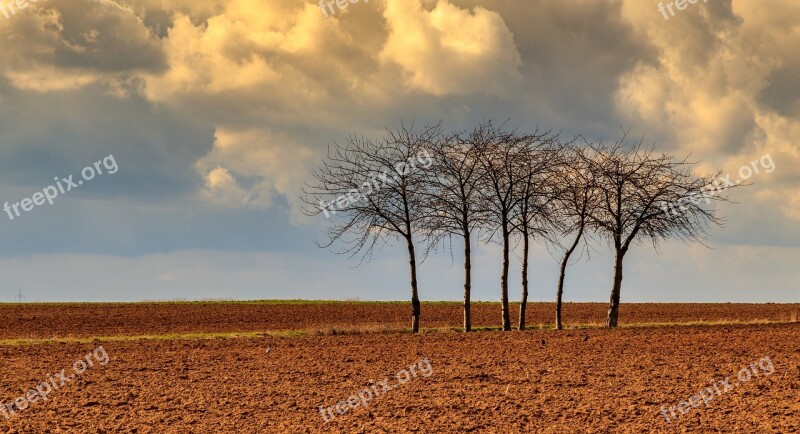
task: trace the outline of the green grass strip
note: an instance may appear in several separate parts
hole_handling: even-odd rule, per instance
[[[123,335],[80,337],[24,338],[0,340],[0,346],[24,346],[47,345],[62,343],[92,343],[115,342],[146,341],[195,340],[272,338],[292,338],[308,336],[325,336],[410,333],[410,328],[365,327],[347,328],[311,329],[238,332],[206,332],[139,335]],[[707,327],[761,325],[790,324],[796,324],[792,322],[765,320],[715,320],[711,321],[629,323],[621,324],[619,328],[627,329],[646,328],[684,327]],[[462,333],[462,327],[446,326],[444,327],[421,328],[421,333]],[[606,329],[603,323],[587,323],[585,324],[565,324],[565,330],[593,329],[601,330]],[[529,325],[526,331],[549,330],[555,332],[553,324],[536,324]],[[494,326],[479,326],[473,328],[473,332],[500,332],[502,327]]]

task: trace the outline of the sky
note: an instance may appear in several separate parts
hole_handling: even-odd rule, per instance
[[[410,294],[406,250],[400,242],[385,247],[366,263],[316,247],[328,222],[324,216],[306,217],[300,211],[300,190],[331,144],[353,134],[375,137],[403,122],[443,123],[447,129],[465,129],[489,117],[525,131],[540,128],[614,142],[623,127],[657,148],[699,161],[698,171],[721,171],[738,180],[745,166],[761,169],[719,209],[727,226],[711,230],[708,246],[666,241],[657,252],[649,244],[636,245],[626,257],[621,302],[798,302],[800,290],[800,1],[716,0],[683,5],[643,0],[377,0],[325,5],[299,0],[41,0],[22,9],[0,11],[0,203],[7,205],[0,217],[0,302],[12,302],[20,291],[27,301],[111,301],[229,299],[326,299],[409,300]],[[611,288],[613,261],[608,244],[596,243],[590,256],[578,257],[569,267],[564,300],[606,302]],[[420,267],[421,300],[460,300],[463,290],[461,249],[430,255]],[[473,300],[499,300],[500,246],[475,242]],[[558,250],[538,245],[531,251],[531,300],[554,300]],[[512,253],[511,298],[520,299],[519,254]]]

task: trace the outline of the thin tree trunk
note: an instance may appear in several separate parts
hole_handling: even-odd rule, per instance
[[[418,295],[417,278],[415,251],[412,239],[407,238],[407,242],[411,277],[411,281],[412,297],[411,301],[412,305],[412,333],[419,333],[420,313],[420,303]]]
[[[471,254],[470,235],[469,231],[464,231],[463,238],[464,236],[464,249],[465,261],[464,266],[465,272],[464,295],[464,332],[471,332],[471,318],[470,305],[471,283]]]
[[[565,255],[561,264],[560,273],[557,291],[556,310],[556,330],[563,330],[562,317],[562,303],[563,289],[565,274],[566,269],[569,258],[569,254],[565,254]]]
[[[623,265],[624,251],[617,247],[616,252],[615,266],[614,273],[614,283],[610,298],[610,302],[607,321],[607,327],[612,328],[617,327],[618,323],[619,307],[620,301],[621,285],[623,277]]]
[[[562,317],[562,300],[566,269],[570,258],[580,241],[584,228],[581,227],[571,247],[566,251],[561,264],[560,273],[557,291],[556,310],[556,330],[563,330]]]
[[[501,289],[502,311],[503,331],[511,331],[509,310],[508,287],[509,255],[509,249],[510,237],[508,227],[508,223],[505,218],[503,218],[502,225],[503,247],[503,265],[501,279]]]
[[[529,242],[527,230],[523,230],[523,253],[522,276],[522,294],[519,317],[519,330],[525,330],[526,326],[526,310],[528,294],[528,278],[529,246]]]

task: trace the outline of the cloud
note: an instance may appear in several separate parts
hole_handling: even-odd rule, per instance
[[[221,167],[217,167],[209,171],[205,176],[205,187],[201,194],[206,201],[212,204],[226,207],[237,208],[243,206],[251,206],[255,208],[266,208],[271,203],[271,196],[269,191],[259,197],[253,195],[240,186],[236,180],[227,169]]]
[[[107,81],[126,78],[130,73],[162,71],[165,66],[165,60],[159,42],[132,9],[109,0],[54,0],[34,4],[4,22],[0,34],[0,73],[21,89],[43,92],[60,91],[79,88],[98,81]]]
[[[353,90],[354,82],[363,72],[363,63],[368,57],[350,35],[343,31],[337,20],[325,19],[316,5],[297,1],[291,2],[275,0],[234,0],[221,6],[217,13],[198,23],[191,16],[192,12],[168,11],[172,19],[163,44],[168,66],[166,73],[147,74],[147,94],[149,99],[176,106],[187,104],[206,108],[215,119],[233,121],[239,116],[263,116],[268,113],[253,114],[253,110],[259,108],[284,119],[292,119],[313,108],[335,103],[342,91]]]
[[[800,17],[800,4],[782,1],[769,4],[768,12],[751,1],[727,1],[699,4],[665,21],[649,3],[626,0],[622,11],[639,36],[657,49],[658,55],[655,60],[642,59],[635,67],[622,76],[617,94],[617,109],[632,125],[642,125],[658,139],[661,146],[674,149],[683,154],[691,153],[709,166],[732,171],[766,154],[770,154],[781,168],[774,176],[759,178],[757,186],[749,190],[756,195],[762,187],[775,187],[776,181],[797,180],[800,145],[788,132],[797,132],[800,124],[795,107],[800,97],[794,93],[778,91],[791,86],[795,77],[800,76],[800,59],[790,51],[800,43],[796,25]],[[793,201],[773,204],[770,212],[781,210],[785,216],[798,214]]]
[[[387,42],[381,53],[381,59],[387,62],[394,62],[404,69],[407,86],[439,96],[449,94],[507,94],[524,83],[519,71],[522,61],[514,43],[514,37],[499,14],[478,6],[472,12],[460,8],[444,0],[438,2],[432,10],[425,10],[418,0],[402,2],[388,2],[384,15],[390,30]]]
[[[282,194],[293,202],[300,196],[300,189],[307,174],[302,168],[307,167],[314,154],[309,150],[285,137],[273,134],[268,131],[257,129],[242,131],[219,129],[215,135],[215,141],[213,149],[196,163],[196,168],[204,178],[204,188],[201,193],[201,197],[208,202],[218,206],[229,207],[247,207],[257,209],[263,209],[272,205],[274,193]],[[250,179],[249,186],[243,186],[236,178]]]

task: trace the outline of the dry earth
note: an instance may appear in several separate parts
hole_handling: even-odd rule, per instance
[[[109,336],[204,332],[254,332],[268,330],[320,330],[385,329],[402,330],[410,327],[411,309],[409,303],[375,303],[365,302],[343,303],[268,303],[144,303],[122,304],[0,304],[0,339]],[[733,321],[751,322],[756,321],[782,322],[797,321],[800,313],[800,304],[632,304],[622,304],[620,311],[620,324]],[[422,328],[459,327],[462,322],[462,309],[460,303],[422,303]],[[568,324],[602,324],[605,319],[607,303],[567,303],[564,308],[564,321]],[[477,327],[497,326],[501,324],[501,308],[499,303],[475,303],[473,307],[473,325]],[[529,303],[526,320],[529,325],[552,324],[554,317],[554,303]],[[518,315],[518,304],[512,303],[511,314],[514,324]]]
[[[328,432],[353,433],[409,432],[440,433],[482,432],[493,433],[540,432],[548,433],[679,432],[791,433],[800,431],[800,324],[639,327],[614,330],[594,329],[461,333],[330,335],[193,340],[180,339],[0,346],[3,375],[0,379],[0,400],[7,403],[64,369],[68,377],[73,363],[101,344],[110,359],[104,367],[97,363],[75,379],[7,419],[0,415],[0,432],[53,433],[305,433]],[[729,305],[707,306],[720,318],[760,319],[759,314],[776,318],[795,309],[797,305],[743,305],[739,313]],[[154,317],[179,319],[179,330],[216,330],[208,319],[222,317],[244,306],[219,305],[224,314],[195,315],[195,329],[183,306],[172,313],[164,306]],[[375,384],[380,396],[326,422],[318,408],[332,406]],[[28,329],[15,335],[13,321],[5,321],[4,337],[62,335],[69,330],[67,318],[59,318],[57,327],[28,322]],[[695,304],[684,312],[674,305],[651,305],[658,314],[640,322],[667,322],[682,318],[696,319]],[[78,336],[99,330],[135,334],[152,330],[142,324],[107,322],[94,329],[73,331]],[[681,415],[678,404],[716,383],[722,393]],[[417,376],[400,385],[398,373],[414,363]],[[760,374],[743,383],[736,376],[745,366]],[[677,419],[667,423],[661,408],[676,406]],[[294,305],[279,317],[287,318],[304,313]],[[38,306],[38,318],[54,318]],[[428,359],[432,371],[423,371],[422,359]],[[638,310],[629,306],[625,312],[633,318]],[[141,311],[128,307],[126,319]],[[391,390],[377,386],[386,377]],[[725,377],[735,387],[724,392]],[[243,323],[222,323],[226,330]],[[91,312],[82,312],[77,318],[91,318]],[[288,325],[296,326],[304,321],[294,318]],[[4,306],[5,314],[17,311]]]

